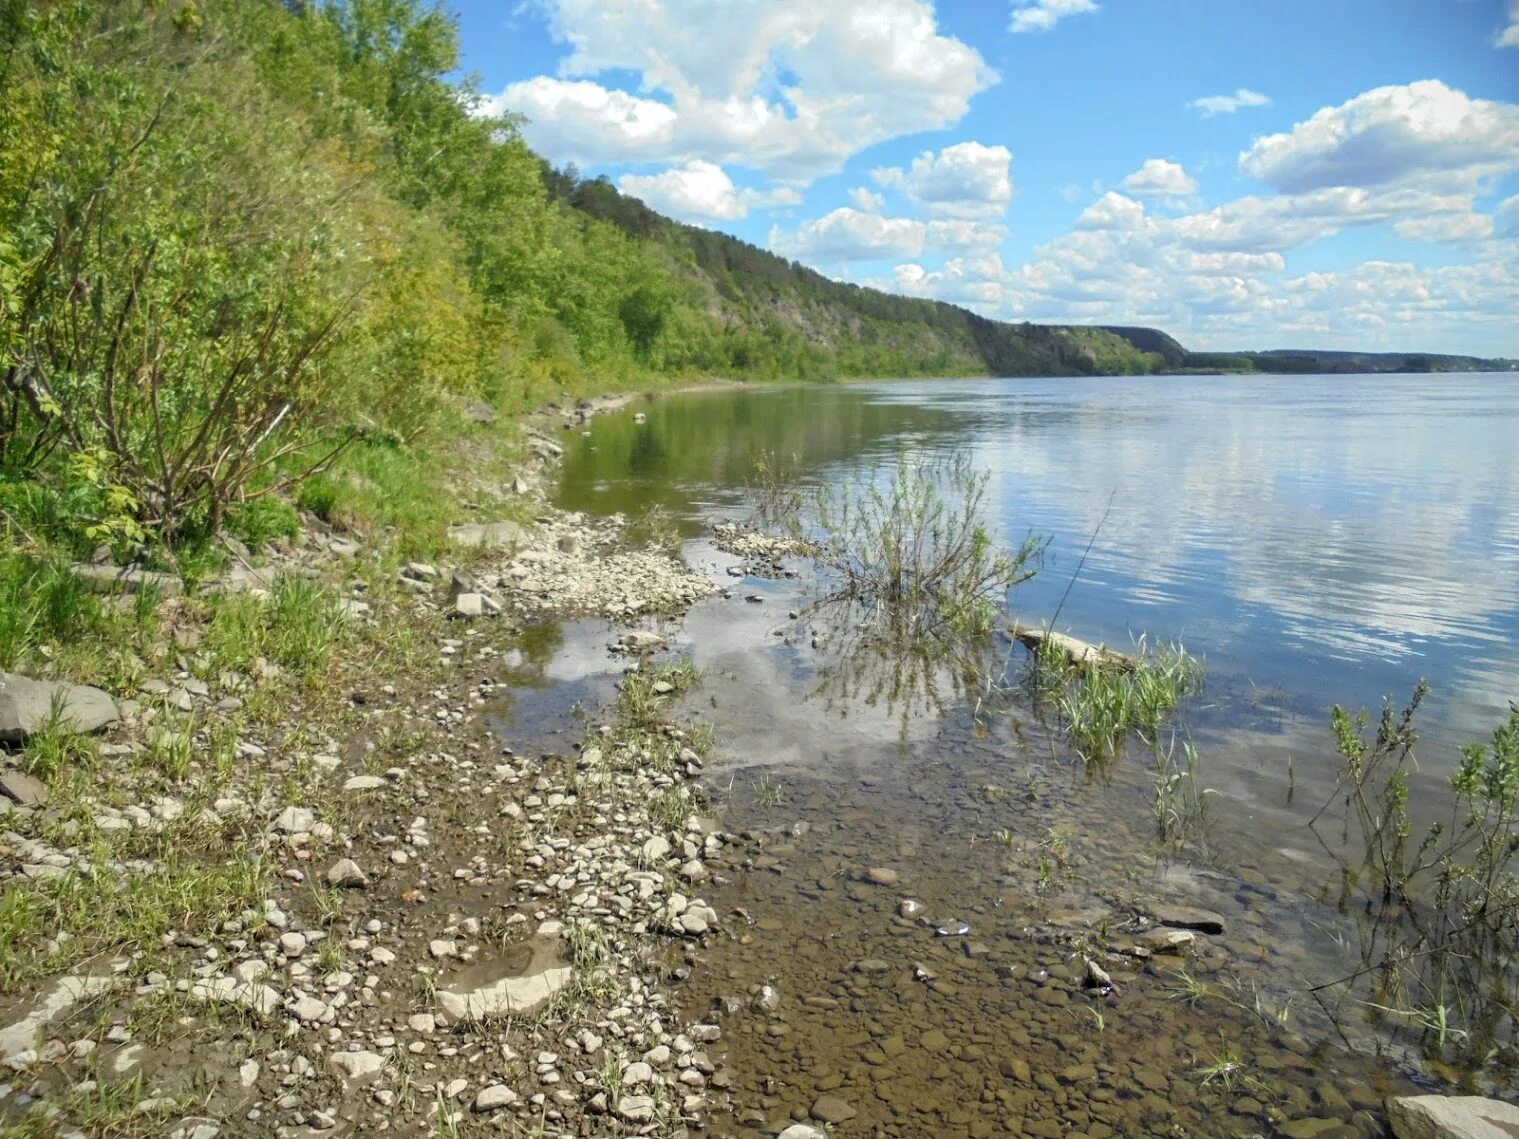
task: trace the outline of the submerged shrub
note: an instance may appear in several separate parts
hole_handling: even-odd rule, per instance
[[[875,470],[854,486],[821,489],[809,496],[787,488],[785,469],[763,461],[757,472],[765,511],[794,536],[807,541],[822,569],[829,601],[849,600],[891,635],[908,641],[928,636],[983,636],[990,632],[1012,589],[1035,575],[1045,543],[1032,535],[1012,550],[994,542],[987,512],[988,474],[976,470],[969,455],[960,452],[948,458],[915,463],[902,454],[888,477]]]
[[[1334,793],[1311,824],[1340,864],[1340,907],[1356,914],[1362,968],[1322,989],[1338,988],[1371,1012],[1415,1031],[1430,1054],[1476,1066],[1497,1062],[1512,1067],[1519,1058],[1514,1032],[1519,1009],[1519,874],[1519,704],[1514,704],[1488,740],[1461,747],[1459,765],[1447,781],[1447,797],[1427,813],[1437,820],[1420,828],[1410,811],[1416,712],[1429,689],[1421,682],[1401,711],[1385,702],[1374,736],[1366,736],[1371,717],[1335,706],[1330,723],[1342,767]],[[1317,828],[1332,808],[1340,815],[1337,843],[1324,838]]]

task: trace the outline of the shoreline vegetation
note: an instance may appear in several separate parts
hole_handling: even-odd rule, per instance
[[[47,6],[0,1],[0,488],[0,1066],[0,1134],[23,1137],[366,1133],[401,1124],[432,1133],[572,1134],[585,1127],[674,1135],[729,1108],[720,1024],[677,1016],[665,982],[738,919],[703,900],[744,856],[697,789],[712,730],[684,713],[699,676],[647,628],[629,628],[609,646],[629,667],[572,747],[518,755],[489,721],[513,673],[545,666],[538,622],[588,613],[631,626],[681,611],[714,587],[683,565],[659,519],[591,520],[546,506],[562,432],[639,394],[712,382],[898,376],[1519,368],[1515,361],[1319,353],[1193,354],[1155,330],[999,324],[959,308],[842,285],[734,240],[667,221],[603,182],[549,168],[522,143],[513,120],[475,117],[453,83],[457,33],[446,15],[411,0],[300,5],[224,0],[76,0]],[[1347,898],[1371,884],[1412,913],[1422,875],[1482,920],[1417,928],[1423,946],[1475,946],[1487,962],[1514,927],[1504,832],[1513,815],[1514,728],[1463,766],[1462,804],[1476,812],[1454,846],[1430,838],[1413,858],[1372,825],[1379,860],[1345,879]],[[1043,680],[1096,767],[1136,729],[1156,754],[1156,831],[1175,843],[1204,821],[1197,760],[1168,717],[1194,682],[1183,656],[1164,655],[1165,692],[1061,672]],[[1036,549],[1001,555],[955,506],[906,496],[921,540],[940,520],[963,572],[948,577],[946,627],[981,638]],[[891,497],[816,504],[838,539],[824,562],[854,584],[853,606],[905,598],[920,630],[922,591],[902,587]],[[1398,802],[1399,736],[1358,751],[1353,720],[1339,732],[1358,803]],[[1451,1016],[1511,1017],[1511,980],[1499,1002],[1375,1006],[1465,1046],[1478,1035]],[[1385,947],[1402,931],[1380,924],[1368,964],[1408,983]],[[1098,728],[1080,726],[1099,697],[1111,705]],[[879,559],[860,561],[849,536],[868,536]],[[801,1120],[781,1134],[814,1139],[822,1130]],[[1484,877],[1463,875],[1473,849]]]

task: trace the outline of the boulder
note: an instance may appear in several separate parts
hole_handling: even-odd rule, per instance
[[[35,680],[13,673],[0,673],[0,744],[20,745],[50,722],[56,701],[63,727],[76,732],[84,733],[97,731],[118,721],[120,712],[111,696],[98,688],[61,682]]]
[[[1519,1134],[1519,1107],[1500,1101],[1478,1096],[1450,1097],[1435,1095],[1389,1097],[1386,1105],[1393,1132],[1397,1139],[1512,1139]]]

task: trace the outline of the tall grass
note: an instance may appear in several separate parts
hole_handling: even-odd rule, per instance
[[[222,666],[246,672],[262,657],[307,676],[325,667],[337,642],[346,635],[348,624],[333,593],[297,573],[277,576],[267,598],[249,594],[224,597],[217,603],[204,643]]]
[[[1053,676],[1049,675],[1055,653],[1049,650],[1036,656],[1036,669],[1044,676],[1037,682],[1052,691],[1054,704],[1077,751],[1087,764],[1103,764],[1122,753],[1131,734],[1152,748],[1159,744],[1162,728],[1185,699],[1201,690],[1203,677],[1202,665],[1179,644],[1158,643],[1149,648],[1142,639],[1132,668],[1073,667],[1062,661],[1053,664]]]
[[[0,556],[0,669],[19,668],[43,645],[77,638],[100,627],[102,618],[100,601],[88,593],[70,573],[66,562],[58,559],[17,553]]]

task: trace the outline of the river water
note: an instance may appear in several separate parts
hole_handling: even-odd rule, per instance
[[[1330,704],[1374,705],[1426,679],[1415,806],[1435,802],[1459,743],[1489,734],[1519,695],[1519,379],[1505,376],[1382,377],[1014,379],[746,389],[673,396],[595,419],[568,441],[559,505],[601,513],[669,510],[689,534],[685,556],[731,588],[664,632],[707,671],[701,708],[719,738],[708,792],[758,844],[705,895],[753,923],[689,980],[688,1011],[725,1010],[736,1093],[749,1114],[718,1133],[753,1134],[843,1105],[842,1135],[1377,1135],[1383,1093],[1458,1075],[1416,1054],[1420,1034],[1368,1022],[1366,999],[1308,990],[1355,967],[1355,921],[1335,910],[1324,836],[1305,825],[1329,797],[1336,768],[1326,724]],[[878,476],[903,453],[915,461],[962,452],[989,476],[996,524],[1010,543],[1032,532],[1051,541],[1042,571],[1012,599],[1019,618],[1122,647],[1141,636],[1181,641],[1208,665],[1208,689],[1187,715],[1210,796],[1208,837],[1176,852],[1154,841],[1148,770],[1129,762],[1094,781],[1033,706],[1015,701],[991,720],[952,700],[938,709],[890,707],[787,617],[809,600],[806,579],[755,575],[704,537],[712,521],[743,514],[745,485],[761,453],[798,457],[806,483],[835,487]],[[562,691],[585,696],[609,684],[602,628],[567,629],[538,672]],[[1184,957],[1124,955],[1159,908],[1199,906],[1228,919],[1224,935],[1202,934]],[[1118,990],[1096,997],[1081,984],[1087,953],[1106,961]],[[969,925],[967,937],[943,937],[896,909],[911,894],[938,926]],[[765,983],[781,996],[775,1010],[750,1004]],[[885,888],[863,877],[873,866],[901,879]]]

